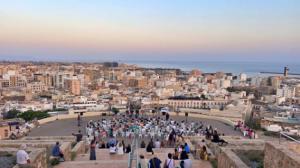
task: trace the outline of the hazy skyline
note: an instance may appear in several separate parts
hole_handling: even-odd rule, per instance
[[[191,0],[100,0],[59,0],[55,1],[37,0],[12,0],[0,2],[0,60],[74,61],[133,60],[165,60],[226,61],[271,61],[300,62],[300,0],[274,0],[270,1],[254,0],[219,0],[213,1]]]

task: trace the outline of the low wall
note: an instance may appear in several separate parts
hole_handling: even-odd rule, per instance
[[[71,160],[73,160],[76,156],[80,154],[84,154],[86,151],[86,146],[84,142],[82,141],[79,142],[75,145],[71,151]]]
[[[78,114],[63,114],[59,115],[46,118],[39,120],[38,121],[39,124],[44,124],[50,122],[52,122],[56,120],[67,119],[77,118],[78,116]],[[103,113],[109,113],[107,112],[86,112],[85,114],[84,112],[84,117],[98,116],[102,114]]]
[[[71,159],[71,143],[69,142],[65,142],[61,144],[60,148],[62,152],[64,155],[64,157],[66,161],[70,161]]]
[[[42,141],[60,141],[75,142],[76,140],[75,136],[37,136],[31,137],[25,136],[27,137],[24,137],[20,140],[35,141],[35,140]]]
[[[230,149],[222,149],[222,152],[219,154],[218,159],[218,168],[249,168],[234,152]]]
[[[227,117],[218,117],[214,116],[206,115],[190,112],[189,115],[189,117],[199,118],[208,119],[219,121],[226,124],[231,126],[234,127],[235,123],[237,120],[232,121]],[[178,116],[185,117],[185,113],[183,112],[175,113],[177,112],[170,112],[168,113],[172,116]],[[151,116],[152,115],[154,114],[151,113],[144,113]]]
[[[46,141],[25,141],[18,140],[14,141],[0,141],[0,148],[4,147],[15,148],[21,148],[19,147],[23,144],[25,144],[30,148],[45,148],[47,152],[47,161],[50,156],[51,156],[52,148],[54,147],[55,143],[56,142]],[[69,160],[71,160],[71,142],[64,142],[62,143],[61,144],[61,150],[63,151],[66,158],[64,159]]]
[[[33,168],[47,168],[47,164],[46,149],[40,148],[28,148],[26,151],[28,152],[31,163],[29,165]],[[3,146],[0,150],[0,151],[4,151],[9,153],[15,156],[17,152],[20,149],[16,148],[3,148]],[[20,168],[18,167],[20,166],[16,165],[12,168]],[[1,162],[0,165],[1,167]]]
[[[293,150],[289,149],[289,143],[284,143],[280,144],[275,142],[267,142],[265,146],[265,151],[264,167],[267,168],[299,168],[300,166],[300,153],[296,152]],[[296,145],[300,145],[300,144],[298,144]]]

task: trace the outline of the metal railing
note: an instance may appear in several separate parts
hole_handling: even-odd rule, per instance
[[[290,136],[284,132],[280,132],[279,135],[280,136],[279,139],[279,143],[281,143],[281,138],[284,137],[299,144],[300,144],[300,141],[295,139],[296,138],[294,138]]]
[[[137,167],[138,165],[138,150],[137,150],[139,145],[137,144],[139,144],[138,141],[138,133],[136,132],[135,131],[133,143],[131,145],[131,152],[129,154],[128,164],[128,168],[132,168],[132,165],[134,164],[132,164],[135,159],[136,162]]]

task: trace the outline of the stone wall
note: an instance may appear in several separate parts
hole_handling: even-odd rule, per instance
[[[20,140],[12,141],[7,140],[9,141],[0,141],[0,148],[4,147],[17,148],[18,148],[22,145],[20,144],[25,144],[30,148],[45,148],[46,150],[47,155],[47,159],[50,157],[52,149],[55,144],[55,141],[51,142],[52,141],[24,141]],[[66,160],[71,160],[71,142],[62,142],[61,145],[61,150],[63,151],[66,158]]]
[[[218,156],[218,168],[248,168],[248,167],[234,152],[230,149],[222,149],[222,151]]]
[[[44,141],[68,141],[75,142],[76,140],[75,136],[37,136],[31,137],[25,136],[27,137],[24,137],[20,140],[26,140],[31,141],[35,140]]]
[[[65,119],[77,118],[78,116],[78,114],[61,114],[63,115],[54,116],[39,120],[38,121],[39,124],[43,124],[47,123],[52,122],[58,119],[58,120]],[[85,114],[84,112],[84,117],[98,116],[106,112],[86,112]]]
[[[290,143],[283,143],[279,144],[278,142],[267,142],[265,146],[265,151],[264,167],[267,168],[299,168],[300,166],[300,153],[297,152],[293,150],[289,149]],[[296,145],[297,146],[300,144]]]
[[[31,161],[30,166],[33,168],[47,168],[47,164],[46,149],[40,148],[28,148],[26,151],[28,152],[30,160]],[[4,147],[0,148],[0,151],[4,151],[9,153],[15,156],[17,152],[20,149],[16,148],[2,148]],[[12,168],[18,168],[19,166],[17,165]],[[0,165],[1,167],[1,162]]]

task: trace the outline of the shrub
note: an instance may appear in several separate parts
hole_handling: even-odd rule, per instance
[[[26,121],[31,121],[35,119],[35,118],[39,120],[40,119],[46,118],[51,116],[46,112],[40,111],[34,111],[30,110],[23,113],[21,113],[17,116],[20,118],[24,119]]]
[[[19,113],[20,115],[21,112],[15,109],[12,110],[10,110],[7,112],[6,113],[4,116],[5,119],[12,119],[17,117]]]
[[[119,113],[119,109],[118,109],[114,107],[113,106],[112,111],[115,115]]]
[[[50,161],[51,166],[54,166],[59,164],[60,162],[58,158],[55,158],[51,160]]]

